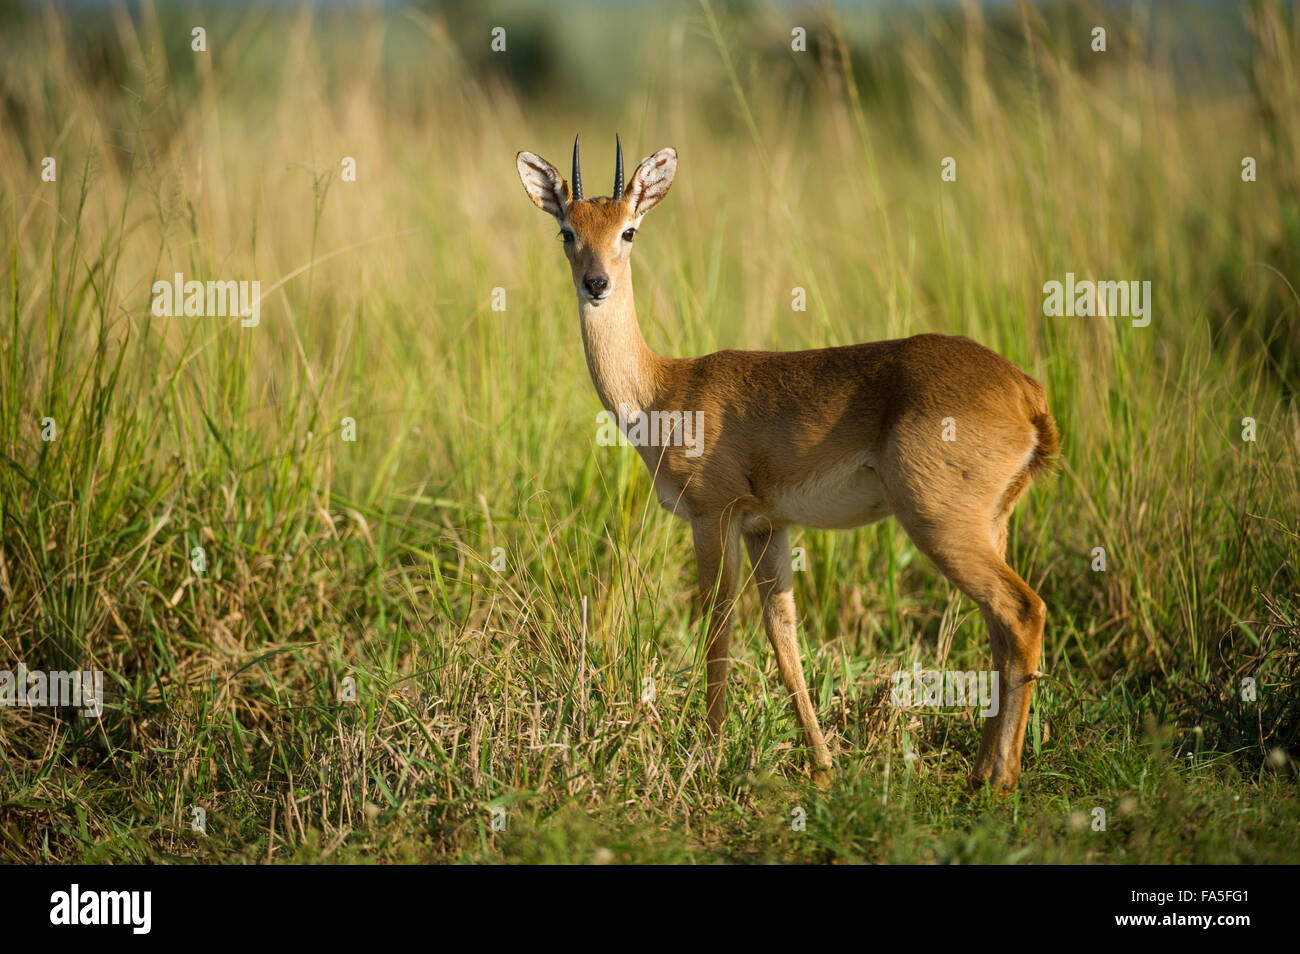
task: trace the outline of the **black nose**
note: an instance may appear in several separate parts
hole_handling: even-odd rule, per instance
[[[607,289],[609,283],[607,277],[603,276],[588,276],[584,278],[583,283],[588,293],[594,297],[599,297],[603,295]]]

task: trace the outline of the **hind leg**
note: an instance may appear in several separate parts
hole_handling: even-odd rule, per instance
[[[997,712],[984,718],[979,751],[970,780],[972,788],[978,788],[990,780],[1005,709],[999,704]],[[981,615],[989,632],[994,669],[999,673],[999,689],[1001,686],[1001,674],[1007,671],[1009,664],[1007,646],[1001,627],[981,608]],[[1004,562],[1007,543],[1009,508],[994,521],[993,534],[994,551]]]
[[[964,519],[953,513],[944,520],[923,520],[901,511],[898,518],[915,543],[955,585],[977,604],[989,630],[994,664],[998,678],[997,713],[986,718],[980,750],[970,782],[977,788],[987,782],[999,793],[1015,787],[1020,774],[1023,742],[1033,690],[1033,680],[1039,664],[1046,613],[1045,603],[1007,564],[997,549],[997,537],[982,517]]]
[[[996,792],[1007,791],[1016,786],[1020,775],[1024,737],[1041,653],[1046,613],[1045,604],[1027,584],[1003,563],[1004,592],[996,605],[984,604],[980,609],[995,645],[994,661],[999,677],[1000,701],[998,716],[986,718],[979,754],[970,781],[977,788],[988,782]]]

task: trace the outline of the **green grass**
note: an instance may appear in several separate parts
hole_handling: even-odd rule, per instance
[[[1221,863],[1297,861],[1300,645],[1300,166],[1299,25],[1271,3],[1247,9],[1240,63],[1180,81],[1157,24],[1066,8],[1013,10],[988,23],[975,13],[735,9],[706,3],[600,14],[618,33],[616,62],[563,71],[559,24],[507,5],[424,13],[124,15],[96,25],[49,15],[5,23],[0,131],[0,668],[103,668],[109,704],[99,721],[56,710],[0,708],[0,860],[25,862],[258,861],[759,861]],[[799,532],[808,567],[796,576],[806,667],[839,771],[829,790],[812,788],[750,587],[742,599],[724,744],[706,739],[689,531],[660,510],[633,451],[596,446],[596,412],[563,255],[514,175],[514,152],[530,148],[560,165],[580,130],[589,192],[603,192],[616,129],[634,159],[671,143],[682,157],[673,191],[642,227],[634,267],[643,331],[660,353],[826,346],[927,331],[964,333],[1000,351],[1044,383],[1064,438],[1060,474],[1029,492],[1013,522],[1009,560],[1049,604],[1046,646],[1019,791],[1004,800],[964,792],[980,728],[971,711],[903,712],[886,704],[889,672],[900,666],[988,668],[988,640],[978,615],[889,522],[852,533]],[[151,283],[179,271],[189,278],[262,280],[262,322],[151,316]],[[1043,317],[1041,285],[1065,275],[1153,281],[1154,320]],[[1230,31],[1186,17],[1179,36],[1203,47]],[[1113,48],[1100,60],[1086,45],[1093,16],[1108,24]],[[808,26],[810,53],[789,51],[790,15]],[[506,24],[512,52],[491,54],[488,27]],[[209,54],[190,52],[189,29],[207,23]],[[358,182],[339,181],[341,157],[357,157]],[[1258,182],[1240,181],[1241,156],[1257,157]],[[538,89],[511,81],[550,64]],[[940,181],[942,157],[957,158],[957,182]],[[40,181],[43,156],[57,159],[58,181]],[[808,311],[790,310],[794,286],[808,289]],[[194,806],[207,812],[206,835],[189,830]]]

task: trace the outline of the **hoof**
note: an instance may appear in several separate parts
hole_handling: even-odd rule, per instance
[[[995,774],[992,778],[973,773],[969,777],[967,782],[969,790],[973,793],[979,793],[987,788],[991,790],[995,796],[1004,797],[1014,791],[1017,786],[1018,777],[1000,777]]]

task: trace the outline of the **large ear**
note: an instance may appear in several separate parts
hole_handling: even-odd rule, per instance
[[[554,216],[558,219],[562,219],[570,200],[570,188],[558,171],[549,162],[530,152],[522,151],[517,154],[517,167],[520,178],[527,193],[531,199],[538,207]]]
[[[642,216],[660,202],[666,194],[674,177],[677,166],[677,155],[675,149],[669,147],[660,150],[653,155],[642,160],[632,175],[630,185],[626,194],[626,200],[637,217]]]

